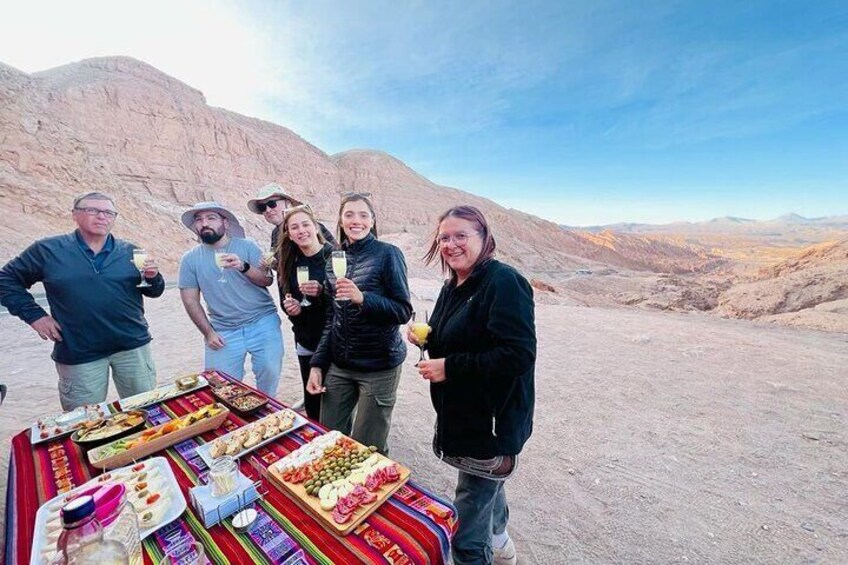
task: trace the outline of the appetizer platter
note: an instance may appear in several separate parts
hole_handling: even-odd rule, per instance
[[[186,503],[175,477],[166,459],[162,457],[156,457],[144,462],[114,470],[94,478],[69,492],[55,497],[44,504],[37,511],[33,536],[33,544],[30,565],[39,565],[49,563],[57,554],[56,547],[59,535],[62,530],[60,511],[63,506],[75,498],[83,494],[91,494],[101,487],[110,484],[122,484],[126,487],[127,497],[138,517],[140,539],[144,539],[158,529],[179,517],[186,510]]]
[[[196,435],[215,429],[222,424],[229,414],[229,410],[220,404],[214,403],[181,417],[132,435],[92,449],[88,453],[89,462],[95,467],[109,469],[122,466]]]
[[[290,493],[297,504],[315,516],[340,535],[347,535],[372,513],[408,480],[410,473],[409,469],[376,452],[376,448],[363,446],[354,440],[335,431],[331,431],[304,445],[268,468],[269,478],[284,491]]]
[[[75,431],[86,424],[100,420],[110,413],[107,402],[82,406],[68,412],[52,416],[40,418],[31,426],[30,440],[33,445],[63,437]]]
[[[246,415],[252,413],[268,404],[268,398],[254,392],[249,389],[233,384],[228,384],[221,387],[212,388],[212,394],[230,408],[241,414]]]
[[[307,420],[292,410],[284,408],[198,447],[196,451],[199,457],[209,466],[219,457],[227,455],[237,458],[265,445],[306,424]]]
[[[191,374],[176,378],[174,383],[155,388],[149,391],[118,400],[121,411],[143,408],[199,389],[208,386],[208,382],[201,374]]]
[[[120,412],[106,418],[94,421],[85,422],[71,436],[72,441],[83,446],[95,446],[131,433],[143,427],[146,421],[147,413],[142,410],[133,410],[125,412]]]

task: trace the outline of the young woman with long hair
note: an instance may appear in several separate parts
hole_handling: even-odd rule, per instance
[[[321,401],[320,396],[309,393],[306,388],[310,370],[310,362],[322,336],[328,308],[332,300],[322,291],[326,275],[325,267],[333,246],[324,240],[317,220],[308,205],[298,205],[287,210],[280,225],[283,230],[274,250],[277,268],[281,305],[292,324],[304,392],[304,406],[308,417],[319,421]]]
[[[347,272],[337,275],[332,272],[332,262],[327,267],[326,293],[335,298],[330,308],[322,339],[311,361],[312,368],[307,389],[314,394],[322,394],[321,423],[350,436],[365,445],[374,446],[384,454],[389,450],[387,441],[402,364],[406,356],[406,347],[398,327],[410,320],[412,313],[406,266],[402,252],[397,247],[377,239],[375,208],[367,194],[354,193],[342,196],[338,224],[340,244],[346,255]]]

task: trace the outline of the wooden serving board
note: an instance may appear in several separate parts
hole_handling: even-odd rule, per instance
[[[222,412],[212,417],[200,421],[179,430],[168,433],[150,441],[110,457],[103,459],[98,458],[112,443],[89,450],[88,455],[90,463],[95,467],[103,469],[112,469],[124,466],[137,460],[167,448],[184,440],[217,428],[226,420],[230,413],[228,409],[222,406]],[[121,439],[125,440],[132,439],[145,432],[140,432]]]
[[[267,478],[279,489],[288,494],[301,508],[310,513],[330,531],[342,536],[347,535],[357,527],[407,482],[410,476],[410,470],[401,464],[381,455],[383,459],[388,459],[397,465],[400,475],[400,479],[394,483],[385,484],[376,492],[377,498],[374,502],[368,505],[359,507],[350,521],[343,524],[336,523],[332,517],[332,510],[326,511],[321,508],[319,498],[307,494],[303,483],[294,484],[284,481],[281,474],[274,468],[268,468]]]

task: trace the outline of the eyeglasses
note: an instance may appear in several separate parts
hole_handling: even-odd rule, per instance
[[[277,208],[278,203],[283,202],[283,208],[286,209],[288,201],[285,199],[274,199],[269,201],[265,203],[257,203],[256,207],[259,213],[264,213],[268,208],[273,209]]]
[[[452,242],[458,246],[465,246],[468,242],[471,235],[480,233],[476,231],[470,234],[462,232],[453,235],[443,234],[437,236],[437,241],[440,246],[447,246]]]
[[[344,192],[339,195],[342,199],[350,197],[354,197],[371,198],[373,193],[369,192]]]
[[[77,207],[73,210],[82,212],[88,216],[95,217],[101,214],[110,219],[114,220],[118,216],[118,212],[112,210],[95,208],[93,207]]]

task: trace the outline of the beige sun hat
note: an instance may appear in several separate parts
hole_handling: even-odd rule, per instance
[[[235,215],[224,206],[214,201],[199,202],[184,212],[181,218],[183,224],[188,228],[194,232],[194,217],[197,212],[204,211],[213,211],[219,214],[228,220],[229,226],[227,232],[231,237],[244,238],[245,232]]]
[[[304,203],[287,194],[283,188],[279,184],[271,183],[264,186],[259,189],[255,198],[248,201],[247,205],[250,211],[257,214],[262,214],[257,207],[259,203],[265,203],[274,198],[280,198],[288,200],[295,207]]]

